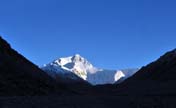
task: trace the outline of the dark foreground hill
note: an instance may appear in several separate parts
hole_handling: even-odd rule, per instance
[[[35,65],[29,61],[27,59],[11,48],[11,46],[4,40],[0,37],[0,95],[8,96],[11,95],[39,95],[55,93],[62,93],[67,90],[66,89],[62,84],[56,83],[56,81],[51,78],[46,73],[41,70]]]
[[[175,95],[176,97],[176,49],[173,50],[169,52],[168,52],[162,56],[157,60],[144,67],[143,67],[132,77],[128,79],[119,86],[119,88],[124,89],[129,93],[136,94],[156,95]]]
[[[126,80],[120,84],[116,85],[108,85],[98,86],[96,87],[96,91],[102,91],[100,92],[96,92],[101,94],[116,95],[127,95],[125,96],[133,95],[135,96],[140,95],[144,95],[163,96],[176,96],[176,49],[172,50],[173,51],[168,52],[162,56],[157,60],[143,67],[131,77]]]

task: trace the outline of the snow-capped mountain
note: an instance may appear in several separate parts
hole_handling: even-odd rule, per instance
[[[59,77],[57,76],[62,76],[64,79],[64,77],[68,79],[77,80],[81,81],[81,79],[82,79],[88,82],[93,85],[104,84],[112,84],[116,82],[120,79],[125,79],[128,77],[129,77],[134,74],[137,70],[137,69],[118,70],[108,70],[100,69],[95,67],[89,62],[84,58],[82,57],[78,54],[76,54],[76,55],[68,57],[62,58],[57,59],[50,63],[45,65],[42,67],[40,67],[50,75],[55,78]]]

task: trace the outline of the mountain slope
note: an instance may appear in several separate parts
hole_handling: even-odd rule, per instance
[[[89,85],[87,81],[86,83],[86,81],[75,74],[67,70],[61,69],[63,68],[58,68],[57,66],[53,65],[47,65],[47,67],[42,67],[42,71],[43,70],[49,75],[53,78],[59,82],[63,82],[61,83],[68,85],[73,85],[77,84],[82,85]]]
[[[62,84],[56,83],[56,81],[54,80],[44,72],[36,66],[21,55],[10,47],[10,45],[4,40],[0,37],[0,95],[39,95],[51,93],[62,93],[65,88]]]
[[[159,58],[159,59],[140,69],[136,74],[129,78],[117,87],[121,88],[117,90],[128,90],[125,92],[128,92],[140,94],[159,94],[172,95],[176,95],[176,85],[175,87],[176,79],[176,49],[169,52],[168,52]]]
[[[95,67],[89,62],[78,54],[76,54],[76,55],[68,57],[62,58],[60,58],[42,67],[41,68],[45,71],[51,76],[55,78],[58,77],[64,79],[65,77],[65,81],[69,81],[69,82],[67,83],[76,82],[84,82],[86,81],[93,85],[106,84],[112,84],[114,83],[123,77],[125,77],[124,79],[128,78],[129,77],[134,74],[137,70],[138,69],[117,70],[119,71],[113,70],[108,70],[100,69]],[[68,80],[72,80],[70,81]]]

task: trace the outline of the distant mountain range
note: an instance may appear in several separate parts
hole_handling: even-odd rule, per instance
[[[41,67],[41,69],[42,69],[48,73],[51,76],[56,79],[62,77],[63,81],[65,79],[66,82],[69,83],[78,82],[83,81],[83,80],[88,82],[93,85],[111,84],[118,83],[119,83],[118,81],[122,82],[122,78],[124,80],[129,77],[133,75],[134,73],[138,71],[138,69],[132,69],[114,70],[102,69],[94,67],[88,60],[82,57],[78,54],[73,55],[75,56],[66,57],[57,59],[52,62]],[[69,81],[71,82],[68,82]]]

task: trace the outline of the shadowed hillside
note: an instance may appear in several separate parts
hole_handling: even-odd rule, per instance
[[[44,72],[41,70],[36,66],[10,47],[10,45],[4,40],[0,37],[0,95],[39,95],[51,93],[63,93],[63,90],[66,88],[62,85],[57,83]]]
[[[176,49],[172,50],[173,51],[168,52],[162,56],[157,60],[156,61],[151,63],[148,65],[141,68],[135,75],[128,79],[117,87],[118,90],[123,92],[124,94],[124,88],[127,94],[132,93],[139,94],[158,95],[176,95],[176,85],[175,87],[176,81]]]

